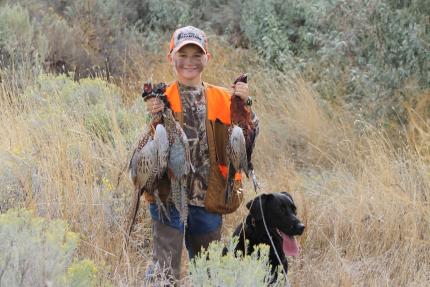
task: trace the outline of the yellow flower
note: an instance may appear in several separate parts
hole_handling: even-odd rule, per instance
[[[108,178],[104,177],[102,179],[102,183],[105,188],[105,190],[109,192],[113,190],[113,185]]]
[[[16,146],[12,149],[12,153],[17,156],[20,156],[22,154],[22,150],[18,147]]]

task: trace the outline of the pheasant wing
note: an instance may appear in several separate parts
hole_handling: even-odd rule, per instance
[[[171,184],[171,193],[173,202],[175,206],[178,210],[180,214],[181,221],[184,222],[186,221],[188,211],[187,208],[188,200],[186,190],[186,183],[187,175],[189,171],[189,165],[187,161],[187,152],[186,148],[182,143],[177,133],[170,147],[170,152],[168,166],[168,173],[170,178]]]
[[[234,167],[238,171],[243,171],[248,172],[248,168],[246,148],[246,143],[244,135],[242,129],[239,127],[234,125],[232,129],[229,141],[230,149],[229,147],[230,153],[230,161]]]
[[[246,144],[242,129],[235,125],[231,128],[231,132],[229,138],[227,150],[229,162],[228,169],[227,182],[225,194],[225,203],[231,203],[234,181],[235,174],[238,172],[243,171],[248,175],[248,165],[246,148]]]
[[[130,235],[135,219],[139,207],[140,197],[144,189],[149,189],[153,184],[155,180],[157,171],[157,146],[154,140],[152,140],[149,136],[145,138],[146,143],[141,149],[137,148],[134,152],[129,166],[130,172],[130,176],[133,182],[135,188],[131,203],[128,219],[127,233]]]
[[[158,178],[161,178],[164,174],[166,172],[169,154],[169,143],[167,131],[163,125],[159,124],[158,124],[155,131],[154,138],[155,141],[157,146],[157,160]]]

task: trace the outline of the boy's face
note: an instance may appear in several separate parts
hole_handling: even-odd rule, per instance
[[[201,74],[209,59],[209,54],[205,54],[197,45],[190,44],[183,47],[173,55],[170,59],[173,66],[177,74],[178,80],[183,83],[200,84],[196,82],[201,81]]]

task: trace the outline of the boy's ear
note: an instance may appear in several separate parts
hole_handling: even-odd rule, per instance
[[[212,59],[212,56],[209,52],[205,55],[207,55],[207,61],[210,62],[208,61]]]
[[[171,53],[170,53],[168,54],[167,55],[167,59],[171,64],[173,60]]]

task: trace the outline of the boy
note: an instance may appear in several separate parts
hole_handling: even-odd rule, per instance
[[[248,109],[252,103],[247,84],[240,82],[232,86],[231,94],[222,88],[207,84],[202,82],[202,73],[211,58],[205,33],[195,27],[187,26],[174,31],[170,44],[168,59],[175,71],[177,80],[167,87],[166,94],[175,116],[182,126],[189,142],[191,159],[195,172],[190,175],[187,182],[187,186],[189,194],[189,215],[186,230],[179,219],[179,213],[173,205],[169,205],[169,218],[160,214],[154,200],[149,194],[145,193],[146,200],[150,202],[150,211],[152,220],[153,242],[152,262],[149,264],[146,275],[151,276],[155,271],[156,266],[163,268],[169,267],[171,274],[175,279],[179,279],[183,237],[191,260],[203,248],[207,248],[210,242],[221,238],[222,213],[228,213],[233,211],[237,208],[239,200],[235,206],[223,206],[226,170],[225,144],[228,136],[227,130],[230,123],[230,98],[233,93],[247,103]],[[149,113],[154,114],[164,109],[163,103],[156,98],[152,98],[146,101],[146,108]],[[167,178],[160,181],[158,187],[161,199],[165,200],[168,196],[170,186]],[[253,120],[257,127],[257,119],[253,113]]]

